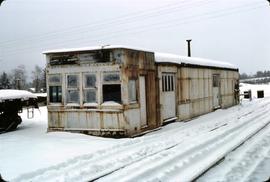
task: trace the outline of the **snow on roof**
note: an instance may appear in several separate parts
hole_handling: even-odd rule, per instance
[[[208,59],[201,58],[195,57],[189,57],[177,55],[165,53],[159,53],[155,52],[155,61],[158,63],[166,63],[183,64],[187,64],[204,66],[217,67],[233,69],[238,69],[235,65],[225,62],[216,61]]]
[[[4,100],[21,99],[26,100],[30,98],[38,98],[35,95],[27,91],[23,90],[18,90],[6,89],[2,89],[4,90],[0,90],[0,102]]]
[[[71,52],[75,52],[86,51],[90,51],[104,49],[118,49],[116,48],[122,49],[120,48],[124,49],[128,49],[142,51],[148,52],[152,52],[154,51],[144,49],[142,48],[135,47],[122,45],[105,45],[103,46],[94,46],[88,47],[72,48],[68,48],[52,50],[48,50],[41,53],[45,54],[60,53]]]
[[[183,64],[187,64],[204,66],[217,67],[233,69],[238,69],[235,65],[225,62],[221,62],[208,59],[201,58],[195,57],[189,57],[177,55],[166,53],[161,53],[142,48],[135,47],[122,45],[105,45],[103,46],[82,47],[80,48],[71,48],[52,50],[44,51],[43,54],[61,53],[70,52],[90,51],[94,50],[107,49],[128,49],[142,51],[149,52],[153,52],[155,55],[155,61],[158,63],[168,63]]]

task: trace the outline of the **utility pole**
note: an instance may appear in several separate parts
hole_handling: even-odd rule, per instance
[[[192,39],[187,39],[189,40],[186,40],[188,44],[188,57],[191,57],[191,46],[190,41],[191,43]]]

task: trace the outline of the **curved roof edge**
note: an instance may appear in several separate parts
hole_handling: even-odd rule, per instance
[[[165,53],[161,53],[155,52],[155,62],[158,63],[170,63],[182,65],[196,65],[205,67],[224,68],[236,70],[238,70],[238,68],[234,65],[230,63],[226,62],[222,62],[209,59],[194,57],[181,56],[179,55]]]

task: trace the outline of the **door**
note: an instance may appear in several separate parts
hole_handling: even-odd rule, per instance
[[[171,118],[175,118],[176,116],[176,95],[175,90],[176,92],[175,79],[175,74],[173,73],[162,73],[162,111],[162,115],[163,121]]]
[[[147,126],[147,122],[146,105],[146,91],[145,80],[145,76],[140,76],[139,79],[139,85],[140,101],[140,116],[141,126],[143,127]]]
[[[218,74],[214,74],[213,77],[213,105],[214,109],[220,108],[220,75]]]

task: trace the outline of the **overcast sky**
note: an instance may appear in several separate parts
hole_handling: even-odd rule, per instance
[[[26,65],[28,71],[33,69],[35,65],[45,66],[45,61],[42,51],[53,49],[115,44],[127,45],[144,48],[160,52],[165,52],[186,55],[186,39],[192,39],[192,56],[212,59],[229,62],[238,66],[241,72],[254,73],[259,70],[270,70],[270,7],[266,0],[5,0],[0,7],[0,72],[10,70],[21,64]]]

